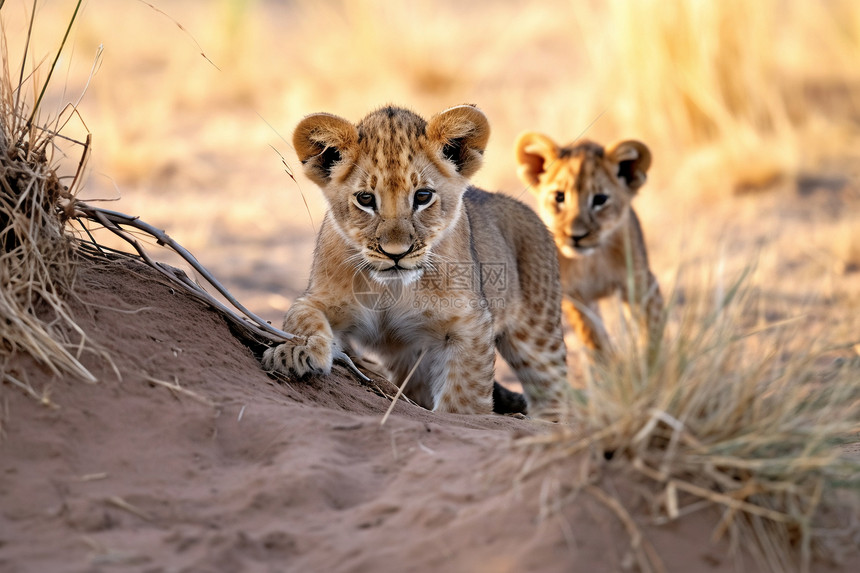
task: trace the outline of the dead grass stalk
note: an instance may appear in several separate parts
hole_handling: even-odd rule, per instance
[[[28,56],[29,38],[36,12],[34,3],[27,43],[14,82],[5,32],[0,35],[0,62],[3,68],[0,80],[0,288],[0,314],[3,324],[0,334],[0,376],[4,382],[15,383],[9,364],[18,353],[27,354],[58,376],[65,375],[89,382],[95,382],[95,377],[78,361],[86,338],[69,314],[63,296],[70,291],[75,278],[72,243],[64,233],[64,227],[77,190],[81,171],[88,155],[88,142],[79,143],[80,160],[76,174],[69,185],[62,184],[57,172],[57,138],[62,137],[56,129],[75,109],[68,109],[53,123],[39,123],[42,99],[51,74],[40,85],[38,78],[39,65],[31,64]],[[80,5],[78,1],[54,61],[59,57]],[[30,64],[34,69],[28,74],[24,72]],[[24,95],[33,92],[32,102]]]

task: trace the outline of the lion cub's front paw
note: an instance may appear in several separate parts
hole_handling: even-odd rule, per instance
[[[332,341],[322,336],[309,336],[304,344],[300,344],[290,341],[268,349],[264,352],[262,363],[265,369],[294,375],[300,377],[311,374],[330,374],[333,360]]]

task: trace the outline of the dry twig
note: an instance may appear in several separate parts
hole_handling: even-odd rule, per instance
[[[177,286],[213,307],[233,324],[255,339],[277,344],[293,340],[302,340],[294,335],[275,328],[241,304],[191,253],[161,230],[143,221],[140,218],[76,202],[74,216],[83,226],[83,219],[96,222],[115,234],[133,247],[141,260],[164,276]],[[142,231],[156,239],[157,243],[170,249],[179,255],[236,309],[238,313],[221,302],[188,277],[184,271],[154,260],[147,252],[141,243],[123,227],[128,227]],[[349,356],[340,349],[334,349],[334,358],[364,382],[371,382],[355,365]]]

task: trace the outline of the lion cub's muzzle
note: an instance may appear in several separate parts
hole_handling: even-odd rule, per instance
[[[415,243],[407,245],[405,244],[381,244],[377,247],[376,251],[381,254],[390,259],[394,262],[395,266],[399,264],[399,262],[410,254],[415,250]]]
[[[421,271],[421,263],[424,258],[425,250],[422,245],[417,242],[409,243],[384,243],[380,242],[365,256],[372,264],[378,278],[405,278],[413,273]]]
[[[578,231],[574,228],[574,234],[565,234],[563,241],[557,241],[559,249],[564,256],[568,258],[574,258],[590,254],[598,247],[600,242],[597,234],[587,231]]]
[[[424,249],[415,243],[402,245],[380,244],[366,256],[372,263],[371,277],[378,282],[401,281],[405,284],[411,283],[418,279],[423,273],[421,262],[424,257]]]

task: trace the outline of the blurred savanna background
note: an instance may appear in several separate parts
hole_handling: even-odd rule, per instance
[[[572,383],[584,389],[573,426],[558,425],[551,434],[511,440],[506,430],[465,439],[473,421],[433,413],[433,420],[452,427],[427,448],[420,441],[401,458],[379,432],[377,402],[341,401],[327,381],[278,385],[238,341],[195,331],[202,319],[169,310],[161,283],[81,256],[76,295],[131,297],[130,308],[109,299],[101,318],[78,307],[77,319],[91,330],[70,337],[49,311],[46,338],[125,379],[118,394],[58,380],[16,354],[20,341],[3,347],[2,373],[16,388],[0,411],[0,443],[21,448],[2,475],[26,490],[0,487],[32,519],[30,529],[6,528],[35,543],[20,555],[41,556],[50,545],[66,564],[66,546],[43,540],[46,515],[56,516],[58,540],[85,529],[93,565],[138,562],[140,522],[110,519],[100,540],[102,517],[82,526],[74,515],[104,515],[104,490],[123,495],[106,501],[138,519],[150,514],[195,534],[166,535],[141,553],[193,561],[186,547],[219,548],[216,568],[240,569],[221,556],[261,555],[245,533],[326,562],[384,545],[415,557],[411,543],[425,544],[437,559],[441,530],[470,553],[480,545],[495,553],[517,522],[541,538],[549,529],[534,513],[578,509],[584,490],[621,519],[635,551],[643,539],[613,479],[617,469],[648,480],[649,489],[634,487],[661,524],[716,505],[721,514],[695,540],[716,539],[728,531],[732,548],[758,546],[760,570],[808,570],[813,556],[832,557],[837,541],[856,553],[860,411],[860,7],[856,0],[548,0],[543,2],[328,0],[0,0],[4,73],[1,117],[30,136],[40,130],[62,178],[82,200],[144,219],[184,245],[251,310],[276,324],[306,285],[314,242],[325,208],[321,194],[303,175],[290,143],[293,128],[306,114],[325,111],[356,121],[380,105],[401,104],[427,117],[450,106],[473,102],[487,114],[493,131],[476,185],[535,203],[517,176],[512,145],[523,130],[540,130],[558,141],[640,139],[652,149],[653,167],[634,204],[644,226],[652,266],[668,302],[662,347],[651,360],[636,344],[636,328],[617,300],[603,305],[618,358],[585,368],[575,336],[568,337]],[[523,462],[517,478],[505,476],[517,498],[480,498],[513,513],[483,513],[508,533],[477,530],[472,493],[442,496],[464,517],[455,523],[406,512],[403,499],[422,489],[430,507],[443,480],[471,479],[480,460]],[[18,246],[1,261],[22,294],[16,317],[32,318],[40,287],[20,273]],[[74,471],[110,486],[75,505],[56,476]],[[30,139],[3,132],[7,160],[45,162]],[[4,205],[17,213],[33,187],[12,168]],[[99,244],[130,249],[104,229],[56,216],[85,241],[91,231]],[[211,508],[239,508],[231,538],[211,526]],[[704,530],[688,524],[669,531],[668,558],[699,547],[676,534]],[[399,421],[427,440],[423,413],[400,404]],[[173,459],[196,464],[169,474],[154,443],[178,445]],[[604,531],[572,514],[559,529],[567,543],[584,530]],[[406,464],[438,447],[449,473]],[[97,345],[86,355],[86,337],[110,342],[120,368]],[[148,235],[141,238],[155,257],[180,265]],[[33,235],[38,225],[26,217],[9,237]],[[367,391],[336,373],[334,380],[345,394]],[[661,571],[656,559],[639,552],[639,570]],[[29,502],[56,490],[57,510]],[[209,494],[172,488],[179,482],[204,483]],[[98,454],[92,468],[77,461],[91,443]],[[52,409],[51,388],[68,401],[56,417]],[[356,501],[354,518],[344,518],[342,494]],[[23,354],[52,357],[40,344],[28,344]],[[36,247],[33,268],[49,270],[43,251]],[[35,125],[23,120],[33,101],[40,112]],[[134,541],[110,538],[122,522]],[[415,534],[412,524],[433,521],[429,535]],[[138,412],[145,423],[129,424],[123,412]],[[15,402],[19,389],[39,403]],[[148,458],[156,473],[136,474]],[[301,500],[283,489],[298,482]],[[251,442],[269,443],[257,458]],[[209,479],[226,479],[222,495]],[[463,532],[482,532],[475,545]],[[293,442],[293,433],[320,441]],[[169,333],[149,331],[170,321]],[[45,99],[38,94],[52,70]],[[78,6],[67,41],[61,41]],[[499,381],[513,380],[499,367]]]
[[[45,120],[73,102],[78,111],[63,132],[82,141],[88,131],[93,137],[83,200],[109,200],[101,206],[136,215],[163,229],[195,254],[250,308],[275,323],[306,284],[314,237],[325,208],[320,192],[303,177],[290,143],[293,126],[306,114],[324,110],[354,120],[387,102],[409,107],[425,116],[460,103],[476,103],[488,116],[494,133],[475,184],[534,203],[517,176],[511,148],[519,132],[537,129],[564,143],[584,136],[605,144],[624,138],[641,138],[655,155],[650,178],[634,204],[644,224],[654,269],[666,292],[683,295],[697,284],[720,285],[745,268],[754,268],[751,281],[763,294],[753,324],[814,315],[810,329],[841,329],[846,354],[860,326],[860,198],[860,4],[852,0],[762,0],[757,2],[681,0],[498,2],[326,0],[86,0],[82,6],[41,111]],[[74,1],[39,1],[26,69],[43,78],[74,7]],[[32,4],[11,0],[2,7],[10,61],[19,62]],[[67,171],[74,172],[78,157],[70,150]]]

